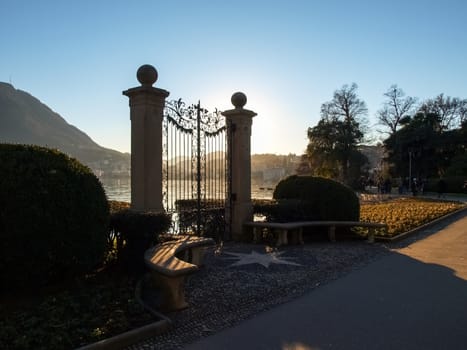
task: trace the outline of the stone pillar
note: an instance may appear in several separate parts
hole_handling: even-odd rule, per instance
[[[163,211],[162,170],[162,125],[165,100],[170,92],[151,86],[157,81],[158,73],[152,65],[142,65],[137,72],[137,78],[141,86],[123,91],[123,95],[128,96],[129,100],[131,125],[131,208],[140,211]]]
[[[232,95],[231,101],[235,109],[225,111],[222,113],[226,118],[229,141],[229,147],[228,152],[231,182],[231,189],[230,193],[231,205],[231,238],[235,240],[240,240],[243,236],[243,222],[253,220],[253,210],[251,198],[251,134],[252,118],[258,114],[254,112],[243,108],[247,101],[245,94],[238,92]]]

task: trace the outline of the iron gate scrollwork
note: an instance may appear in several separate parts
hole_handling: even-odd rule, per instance
[[[167,212],[171,213],[174,221],[174,233],[193,233],[199,236],[203,235],[213,237],[219,240],[228,235],[229,225],[229,210],[226,210],[226,197],[230,182],[227,161],[228,145],[225,119],[217,109],[213,112],[206,111],[200,104],[188,106],[180,99],[175,101],[167,101],[164,114],[163,171],[164,206]]]

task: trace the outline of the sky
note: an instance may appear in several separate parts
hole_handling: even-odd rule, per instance
[[[331,100],[334,92],[345,84],[357,83],[359,96],[368,106],[369,130],[377,130],[375,114],[384,101],[384,93],[395,83],[408,95],[423,99],[432,98],[441,93],[453,97],[467,98],[467,0],[424,1],[396,0],[391,1],[313,0],[173,0],[169,1],[71,0],[0,0],[0,81],[10,83],[16,88],[29,92],[104,147],[130,152],[130,126],[128,99],[121,91],[138,86],[136,71],[142,64],[152,64],[160,75],[154,86],[170,91],[169,99],[182,99],[190,104],[200,102],[208,110],[233,108],[229,100],[234,92],[240,91],[248,95],[246,108],[257,112],[252,129],[252,153],[301,154],[307,148],[307,129],[319,122],[321,104]]]

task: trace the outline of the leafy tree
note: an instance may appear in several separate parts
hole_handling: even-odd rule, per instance
[[[307,154],[312,175],[330,178],[339,178],[339,171],[338,158],[340,151],[340,145],[342,137],[339,132],[343,127],[342,122],[338,121],[327,121],[323,119],[319,121],[317,126],[308,129],[308,135],[309,143],[307,147]]]
[[[446,176],[463,176],[467,175],[467,154],[463,153],[465,154],[459,154],[455,156],[451,159],[451,163],[444,174]]]
[[[454,98],[440,94],[434,98],[426,100],[420,107],[419,111],[426,114],[434,114],[439,116],[439,127],[443,130],[447,130],[460,127],[467,119],[467,99]]]
[[[354,82],[351,86],[345,85],[340,89],[335,91],[332,100],[321,105],[321,119],[316,126],[308,129],[308,135],[309,143],[307,149],[307,153],[312,171],[312,174],[337,179],[348,184],[352,184],[356,175],[350,176],[350,169],[354,166],[357,159],[359,163],[362,158],[355,155],[359,152],[357,147],[362,141],[364,137],[364,124],[367,111],[365,102],[360,99],[357,94],[357,86]]]
[[[453,162],[454,157],[465,154],[465,148],[463,145],[463,138],[462,129],[444,130],[442,126],[442,117],[434,113],[418,113],[414,116],[407,119],[402,128],[385,140],[384,143],[387,154],[387,159],[391,165],[393,175],[420,177],[434,177],[443,175]]]
[[[387,97],[382,109],[377,112],[377,116],[379,123],[389,129],[389,134],[392,135],[398,130],[404,117],[411,115],[416,103],[416,98],[405,95],[404,91],[396,85],[392,85],[383,96]]]
[[[412,102],[406,98],[396,86],[392,86],[393,92],[389,91],[384,95],[389,98],[390,104],[387,108],[382,110],[379,115],[381,124],[385,121],[391,131],[389,136],[384,142],[388,162],[393,175],[406,177],[410,174],[414,177],[434,177],[446,175],[467,175],[467,99],[454,98],[440,94],[434,98],[425,100],[420,106],[416,114],[411,117],[395,113],[397,104],[399,113]],[[391,116],[392,109],[392,118],[384,119],[383,117]],[[398,96],[402,99],[397,100]]]
[[[296,174],[301,175],[307,175],[311,174],[310,162],[309,161],[307,154],[303,154],[300,156],[300,160],[298,165],[296,169],[295,170]]]
[[[449,132],[446,138],[450,142],[453,147],[451,147],[451,155],[453,154],[452,158],[450,159],[450,163],[446,170],[445,175],[450,176],[467,176],[467,120],[462,123],[462,124],[460,129],[453,130]]]

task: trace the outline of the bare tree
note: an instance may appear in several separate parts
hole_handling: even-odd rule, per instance
[[[360,124],[364,124],[368,110],[364,101],[360,100],[357,94],[358,85],[353,82],[351,86],[345,85],[340,89],[335,91],[332,100],[321,105],[321,118],[328,121],[335,120],[339,120],[347,123],[356,122]]]
[[[307,151],[310,160],[314,162],[313,167],[317,168],[317,163],[319,163],[320,172],[325,172],[327,176],[338,177],[344,182],[349,183],[353,180],[349,178],[349,170],[353,164],[355,152],[358,152],[357,147],[363,140],[366,122],[365,118],[368,111],[365,102],[358,97],[357,92],[358,85],[354,83],[351,86],[345,85],[340,89],[336,90],[331,101],[322,104],[321,109],[321,119],[317,126],[308,129],[308,133],[309,143]]]
[[[401,121],[404,117],[408,116],[414,112],[417,99],[413,97],[406,96],[403,90],[396,85],[392,85],[383,96],[387,97],[382,109],[377,111],[377,116],[379,123],[389,129],[389,134],[392,135],[398,130]]]
[[[454,98],[440,94],[434,98],[426,100],[419,109],[419,111],[428,114],[434,114],[438,116],[440,120],[440,126],[442,130],[447,130],[458,127],[465,121],[467,120],[467,99]]]

